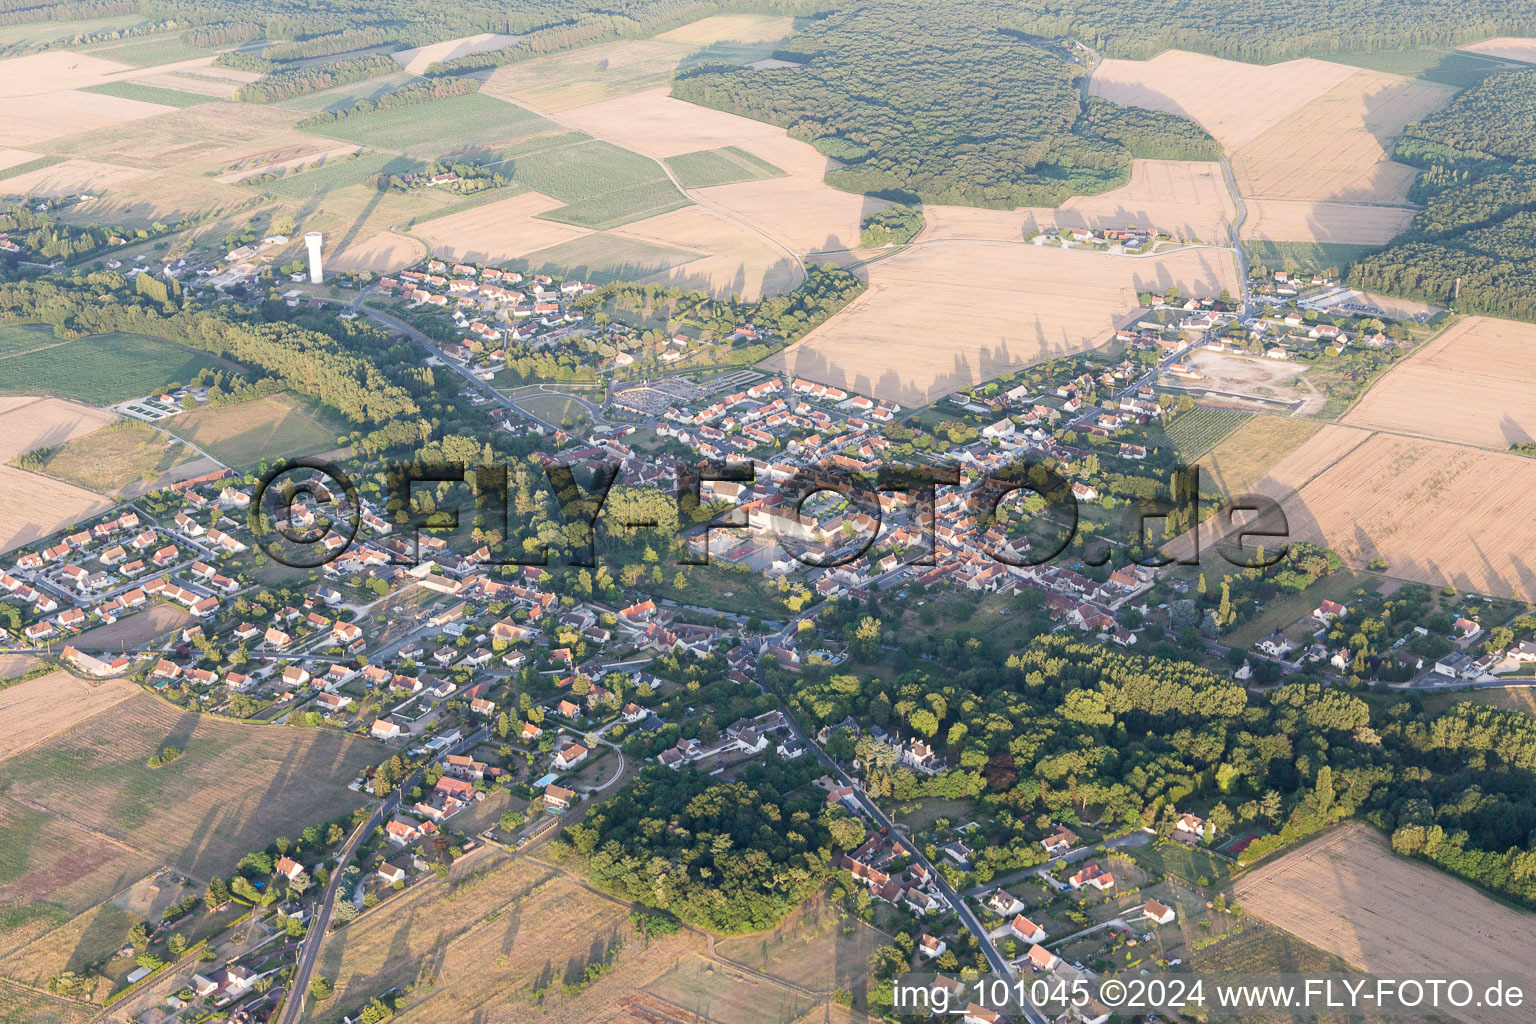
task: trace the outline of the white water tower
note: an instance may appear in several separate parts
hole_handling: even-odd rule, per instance
[[[321,249],[323,235],[319,232],[307,232],[304,237],[308,249],[309,267],[309,278],[311,283],[322,283],[323,278]]]

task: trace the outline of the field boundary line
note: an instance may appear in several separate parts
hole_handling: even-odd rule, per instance
[[[1466,317],[1461,314],[1454,314],[1437,330],[1430,335],[1405,358],[1372,381],[1336,418],[1335,423],[1347,426],[1352,425],[1343,423],[1344,418],[1356,409],[1374,389],[1398,370],[1406,366],[1420,353]]]

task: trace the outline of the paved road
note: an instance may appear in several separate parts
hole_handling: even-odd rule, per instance
[[[1246,220],[1247,212],[1243,199],[1240,195],[1229,159],[1223,154],[1221,161],[1224,179],[1235,206],[1236,214],[1230,229],[1231,242],[1237,265],[1238,279],[1240,283],[1241,305],[1240,318],[1246,318],[1252,315],[1253,305],[1247,271],[1247,263],[1241,237],[1241,228]]]
[[[400,806],[402,794],[420,783],[424,767],[411,775],[396,791],[386,798],[366,823],[354,832],[340,854],[320,903],[315,908],[310,928],[302,942],[289,993],[275,1024],[296,1024],[302,1015],[312,974],[330,922],[336,899],[347,866],[361,844],[390,815]],[[489,737],[489,730],[482,729],[444,753],[455,754],[471,749]]]

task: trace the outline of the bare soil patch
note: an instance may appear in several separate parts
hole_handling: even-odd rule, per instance
[[[120,619],[116,622],[95,627],[79,635],[73,643],[83,650],[101,650],[110,653],[126,648],[137,647],[184,625],[191,620],[190,613],[184,608],[167,604],[156,604],[149,608]]]

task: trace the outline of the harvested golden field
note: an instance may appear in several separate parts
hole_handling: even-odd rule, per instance
[[[1202,474],[1208,475],[1226,495],[1232,496],[1253,491],[1260,481],[1273,477],[1280,481],[1288,477],[1294,481],[1287,491],[1296,489],[1307,477],[1296,478],[1302,467],[1326,457],[1331,445],[1346,443],[1335,438],[1352,438],[1354,445],[1364,440],[1364,434],[1338,433],[1336,429],[1313,421],[1275,416],[1256,416],[1245,421],[1199,461]],[[1332,432],[1332,436],[1292,462],[1286,462],[1289,456],[1301,450],[1323,431]]]
[[[649,993],[719,1024],[792,1024],[804,1017],[819,1000],[749,972],[700,955],[684,959],[678,966],[647,989]]]
[[[54,447],[72,439],[95,431],[117,419],[112,413],[56,398],[42,398],[28,399],[24,396],[16,396],[21,400],[0,409],[0,459],[7,459],[43,446]]]
[[[1228,239],[1228,226],[1235,211],[1218,162],[1147,160],[1134,160],[1129,184],[1095,196],[1073,196],[1058,208],[1028,207],[1007,212],[969,207],[924,205],[926,224],[922,239],[947,238],[1013,240],[1028,238],[1041,231],[1076,228],[1148,227],[1178,238],[1225,244]]]
[[[1524,37],[1496,37],[1459,47],[1459,49],[1495,58],[1536,64],[1536,38]]]
[[[650,40],[621,40],[538,57],[496,69],[481,91],[515,101],[537,111],[554,113],[632,93],[668,88],[672,76],[691,48],[687,45]]]
[[[138,167],[162,175],[171,168],[184,177],[201,176],[204,171],[224,172],[231,166],[271,151],[307,143],[313,145],[317,140],[293,131],[294,112],[273,106],[258,104],[210,103],[184,108],[163,108],[170,113],[126,127],[99,128],[86,123],[69,127],[71,134],[48,147],[54,153]],[[80,94],[95,100],[113,100],[119,103],[136,102],[91,94]]]
[[[1358,71],[1231,154],[1233,167],[1240,194],[1259,198],[1336,200],[1402,204],[1417,171],[1390,160],[1391,148],[1404,126],[1445,105],[1455,93],[1455,88],[1373,71]]]
[[[424,74],[432,63],[500,48],[514,42],[517,36],[494,33],[482,33],[395,52],[392,56],[404,66],[405,70],[414,74]]]
[[[97,94],[72,91],[62,91],[31,96],[7,104],[0,112],[0,136],[15,146],[25,146],[78,133],[108,128],[119,129],[126,123],[145,119],[177,110],[170,106]]]
[[[326,257],[326,267],[339,270],[366,271],[383,274],[396,272],[426,258],[428,254],[425,246],[414,239],[384,230],[365,237]]]
[[[0,971],[8,978],[37,989],[44,989],[50,979],[67,970],[82,973],[86,964],[112,955],[124,944],[135,919],[123,909],[109,902],[91,908],[67,923],[42,935],[0,959]],[[102,1001],[115,985],[106,976],[97,976],[90,998],[94,1001]]]
[[[1469,977],[1495,970],[1504,975],[1536,976],[1536,916],[1510,908],[1487,897],[1470,886],[1428,866],[1394,857],[1385,839],[1362,824],[1347,824],[1237,879],[1234,896],[1247,913],[1280,927],[1372,974],[1405,977]],[[1442,1011],[1474,1024],[1510,1024],[1530,1020],[1527,1008],[1477,1007]],[[1426,909],[1435,925],[1426,928]]]
[[[4,186],[7,191],[46,197],[64,197],[83,192],[95,192],[143,176],[141,169],[88,160],[72,159],[7,179]]]
[[[119,181],[92,200],[71,205],[60,211],[59,220],[80,226],[91,223],[117,224],[145,228],[156,221],[171,222],[187,215],[206,214],[212,219],[239,212],[245,214],[241,221],[248,220],[249,209],[241,210],[253,201],[253,194],[246,190],[221,184],[209,178],[176,172],[164,173],[146,173],[141,170],[136,177]],[[200,224],[197,230],[207,232],[213,220]]]
[[[1536,597],[1536,573],[1529,554],[1536,542],[1536,528],[1526,513],[1527,497],[1536,486],[1536,460],[1377,432],[1319,473],[1284,505],[1294,539],[1330,545],[1354,568],[1380,557],[1387,563],[1386,573],[1398,578],[1497,596]]]
[[[817,897],[800,906],[790,917],[769,932],[730,938],[717,942],[714,952],[720,958],[813,992],[830,995],[837,989],[851,990],[867,976],[869,959],[877,947],[891,941],[891,937],[864,923],[848,917],[827,900]]]
[[[482,1020],[499,1003],[505,1020],[529,1020],[534,987],[549,988],[546,1004],[561,1001],[560,985],[580,978],[589,963],[601,961],[621,945],[637,945],[626,905],[595,894],[553,869],[523,857],[515,859],[487,847],[461,861],[446,880],[428,879],[385,902],[379,910],[329,936],[321,950],[317,971],[333,981],[337,998],[310,1007],[305,1020],[330,1023],[351,1007],[391,987],[424,982],[401,1021]]]
[[[658,40],[700,46],[705,46],[721,42],[772,42],[787,37],[793,30],[793,18],[785,16],[742,14],[710,16],[658,35]]]
[[[186,609],[176,605],[157,603],[146,609],[120,619],[113,623],[97,626],[80,634],[74,641],[74,645],[86,651],[100,651],[113,656],[123,649],[137,647],[171,631],[185,626],[192,618]]]
[[[117,73],[131,70],[130,65],[85,54],[61,50],[51,50],[0,61],[0,97],[30,96],[96,84]],[[14,141],[6,134],[7,141]]]
[[[1243,238],[1261,240],[1374,245],[1384,244],[1406,229],[1415,212],[1409,207],[1363,205],[1305,200],[1250,200],[1245,201],[1247,216],[1242,228]]]
[[[562,111],[561,120],[592,135],[659,160],[684,154],[730,146],[739,147],[784,171],[786,176],[689,190],[689,195],[700,203],[752,225],[788,249],[800,253],[845,249],[857,245],[862,215],[890,205],[886,202],[836,190],[822,180],[827,170],[838,165],[807,144],[790,138],[785,130],[758,121],[676,100],[659,88]]]
[[[43,154],[16,148],[0,148],[0,171],[40,158]]]
[[[295,834],[306,826],[348,813],[366,801],[345,788],[365,765],[384,758],[382,746],[326,730],[300,730],[236,724],[179,710],[153,696],[140,693],[103,715],[92,718],[5,762],[5,795],[27,806],[165,859],[179,870],[199,878],[228,871],[246,851],[260,847],[277,834]],[[148,768],[149,757],[168,743],[185,751],[178,760],[157,768]]]
[[[13,685],[0,691],[0,720],[7,723],[7,730],[0,738],[0,761],[42,743],[93,716],[124,701],[139,691],[136,685],[124,679],[84,680],[63,669]]]
[[[1237,62],[1184,51],[1167,50],[1147,61],[1105,59],[1091,75],[1089,93],[1122,104],[1184,115],[1200,123],[1231,153],[1294,113],[1299,106],[1318,98],[1356,73],[1356,69],[1309,58],[1262,66]]]
[[[724,296],[736,293],[749,302],[764,294],[786,293],[799,283],[798,269],[786,254],[747,227],[701,206],[695,205],[616,228],[607,234],[710,254],[643,279],[649,283],[662,283]]]
[[[1406,433],[1505,451],[1514,443],[1536,441],[1536,325],[1482,317],[1465,317],[1378,380],[1340,421],[1346,424]]]
[[[7,498],[0,506],[0,550],[7,550],[47,535],[64,526],[110,507],[113,502],[83,488],[0,464],[0,490]],[[24,399],[7,404],[0,416],[0,459],[8,460],[36,448],[57,445],[97,429],[115,419],[112,414],[55,398]]]
[[[911,247],[867,266],[870,288],[842,313],[761,365],[909,406],[924,405],[953,390],[1047,358],[1084,351],[1107,344],[1123,318],[1138,307],[1138,292],[1180,287],[1186,295],[1213,295],[1237,287],[1235,266],[1228,251],[1195,249],[1142,258],[1044,248],[1026,244],[976,241],[936,241]]]
[[[227,71],[228,69],[199,68],[188,70],[166,72],[133,77],[132,81],[137,84],[175,90],[227,100],[231,99],[238,87],[239,82],[212,75],[208,71]]]
[[[458,213],[417,224],[412,230],[432,244],[437,258],[489,263],[505,262],[554,245],[590,234],[590,229],[536,218],[538,214],[564,206],[562,202],[534,191],[525,191],[515,196]]]
[[[72,523],[110,508],[112,501],[87,490],[4,465],[0,467],[0,492],[7,497],[0,509],[0,553],[46,536]]]

